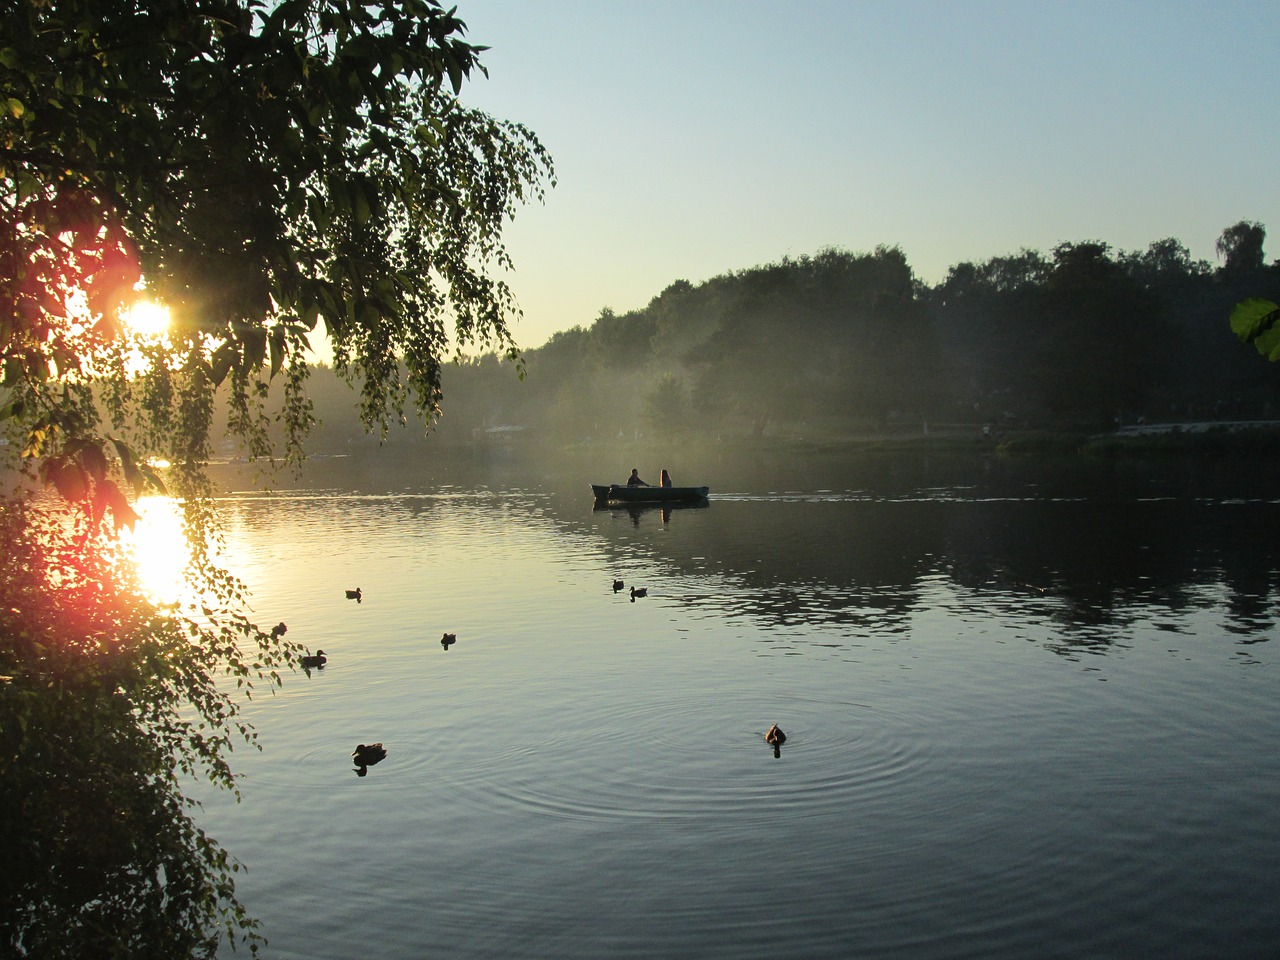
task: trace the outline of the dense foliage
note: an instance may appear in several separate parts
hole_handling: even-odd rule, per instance
[[[0,939],[9,955],[40,957],[173,957],[213,952],[220,934],[252,934],[254,924],[234,898],[228,856],[194,824],[181,780],[199,775],[234,790],[227,754],[233,738],[253,742],[253,732],[240,720],[237,702],[217,680],[226,669],[243,681],[279,678],[276,671],[299,653],[279,628],[263,635],[233,606],[206,616],[162,608],[143,599],[129,558],[117,541],[97,535],[92,520],[10,499],[0,503],[0,533],[7,557],[0,571],[0,663],[0,841],[7,855],[0,876]]]
[[[474,431],[503,424],[525,426],[529,435],[573,441],[643,435],[666,442],[685,435],[709,438],[763,434],[839,437],[901,431],[1041,428],[1098,431],[1133,422],[1271,418],[1280,412],[1280,382],[1258,356],[1242,349],[1224,320],[1243,297],[1280,301],[1280,265],[1263,263],[1264,228],[1246,221],[1223,231],[1220,266],[1193,259],[1178,239],[1162,239],[1139,251],[1117,251],[1102,241],[1063,243],[1046,253],[1031,250],[956,265],[933,287],[917,281],[902,251],[883,247],[867,254],[828,250],[693,283],[678,280],[641,309],[619,314],[605,309],[590,327],[569,329],[526,355],[527,380],[518,386],[506,384],[496,356],[483,358],[446,374],[450,403],[439,438],[469,439]]]
[[[306,390],[308,337],[327,336],[339,369],[361,393],[357,419],[382,431],[412,406],[429,417],[437,414],[441,368],[452,342],[515,357],[508,326],[516,307],[499,275],[509,267],[500,231],[519,203],[538,198],[552,174],[549,158],[532,132],[464,107],[456,95],[480,64],[461,20],[434,0],[147,0],[2,0],[0,17],[0,424],[17,463],[0,509],[7,554],[0,586],[0,793],[7,857],[0,888],[0,954],[20,956],[171,957],[213,951],[220,936],[253,928],[234,898],[231,861],[190,822],[179,778],[199,773],[230,787],[227,751],[250,736],[224,689],[275,683],[301,652],[277,629],[250,623],[241,584],[213,564],[206,464],[222,431],[216,412],[225,404],[228,431],[249,456],[298,458],[313,417]],[[164,488],[182,500],[193,553],[185,605],[157,607],[130,580],[113,534],[138,519],[129,493]],[[143,297],[167,306],[172,320],[164,336],[144,338],[131,331],[127,311]],[[37,508],[35,474],[62,496]],[[163,477],[153,457],[173,464]]]
[[[0,171],[4,184],[0,330],[8,413],[33,426],[32,436],[81,426],[67,394],[82,405],[92,375],[119,374],[131,356],[120,349],[119,307],[143,287],[174,315],[169,341],[152,360],[145,386],[112,395],[145,430],[144,439],[177,462],[205,460],[211,388],[227,381],[237,424],[255,454],[265,453],[256,406],[260,378],[284,372],[289,449],[295,451],[309,420],[302,391],[306,336],[321,326],[341,367],[362,379],[365,420],[384,426],[410,398],[428,415],[437,409],[441,360],[451,331],[460,344],[512,346],[506,323],[514,309],[509,290],[486,269],[507,266],[499,230],[518,202],[539,192],[550,162],[532,133],[465,108],[452,96],[477,63],[456,16],[425,0],[368,6],[337,0],[294,0],[273,4],[218,0],[140,4],[126,0],[10,0],[4,11],[0,74],[8,105],[0,119]]]

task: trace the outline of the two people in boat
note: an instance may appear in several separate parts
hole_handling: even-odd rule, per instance
[[[641,479],[638,474],[638,468],[634,468],[627,482],[628,486],[642,485],[649,486],[649,484]],[[665,488],[669,488],[673,485],[670,477],[666,469],[661,469],[660,486]]]

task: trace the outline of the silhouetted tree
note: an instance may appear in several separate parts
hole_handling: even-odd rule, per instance
[[[1187,247],[1174,237],[1151,242],[1144,252],[1123,253],[1116,259],[1136,281],[1149,288],[1162,291],[1182,290],[1188,282],[1212,273],[1210,265],[1203,261],[1193,261]]]
[[[1224,229],[1215,246],[1218,253],[1224,260],[1221,272],[1224,277],[1231,279],[1239,279],[1257,273],[1262,269],[1266,231],[1263,225],[1255,221],[1240,221]]]
[[[523,415],[581,436],[631,435],[636,417],[652,427],[653,395],[665,377],[684,384],[698,413],[698,428],[713,436],[773,432],[838,436],[863,431],[890,421],[992,422],[1105,427],[1118,415],[1156,417],[1266,416],[1270,404],[1280,402],[1280,382],[1244,355],[1221,322],[1238,289],[1174,238],[1164,238],[1139,251],[1115,253],[1102,241],[1062,243],[1047,256],[1032,249],[953,266],[944,281],[931,289],[916,282],[903,251],[885,246],[864,254],[831,249],[717,276],[698,285],[676,280],[642,309],[620,317],[606,310],[592,329],[580,332],[585,349],[569,355],[558,341],[530,354]],[[1249,281],[1249,292],[1268,294],[1280,271],[1265,267]],[[552,398],[546,384],[564,383]]]
[[[383,432],[411,405],[428,416],[437,412],[443,358],[452,342],[515,353],[507,322],[515,315],[501,231],[518,203],[538,197],[552,175],[549,157],[531,131],[466,107],[457,96],[480,62],[460,20],[434,0],[372,6],[348,0],[152,2],[129,0],[25,0],[0,6],[0,419],[13,443],[3,450],[81,509],[55,513],[23,492],[0,499],[0,732],[0,848],[0,954],[17,957],[212,957],[220,938],[254,932],[235,898],[231,860],[190,822],[184,788],[194,774],[232,788],[227,752],[253,734],[240,720],[233,689],[276,684],[302,651],[279,628],[261,629],[250,620],[243,585],[211,562],[207,463],[219,436],[213,411],[224,401],[233,431],[255,456],[272,450],[267,400],[276,393],[284,454],[296,459],[313,414],[306,393],[308,334],[322,329],[341,369],[359,383],[359,419]],[[137,519],[125,493],[161,485],[145,460],[156,454],[173,463],[164,483],[181,497],[192,542],[191,607],[157,607],[130,582],[114,533]],[[142,289],[172,311],[166,338],[140,342],[124,319]]]

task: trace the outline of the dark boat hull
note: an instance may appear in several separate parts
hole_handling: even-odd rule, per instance
[[[708,499],[709,487],[669,487],[634,485],[591,485],[596,502],[611,503],[652,503],[675,502],[694,502]]]

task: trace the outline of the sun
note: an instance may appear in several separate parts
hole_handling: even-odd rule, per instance
[[[159,338],[168,331],[170,324],[169,308],[151,301],[141,300],[133,304],[122,312],[121,319],[127,330],[137,336],[149,339]]]

